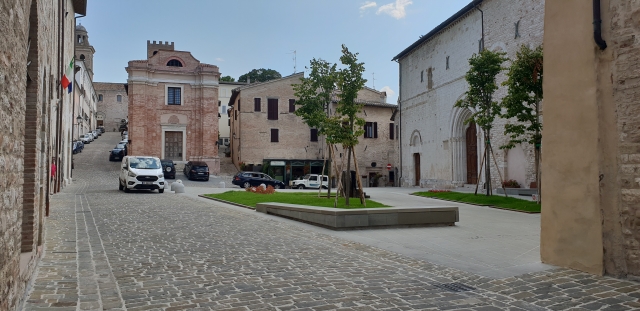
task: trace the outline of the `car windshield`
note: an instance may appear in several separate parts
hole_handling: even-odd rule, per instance
[[[310,174],[305,174],[307,175],[304,175],[302,179],[306,179],[305,180],[310,178]]]
[[[162,164],[164,166],[173,166],[173,163],[171,162],[163,161]]]
[[[138,169],[157,169],[161,168],[161,164],[159,160],[152,158],[130,158],[129,160],[129,164],[131,168]]]
[[[124,149],[125,148],[125,144],[118,144],[117,143],[116,148]]]

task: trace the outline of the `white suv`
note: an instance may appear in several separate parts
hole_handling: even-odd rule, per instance
[[[322,188],[328,188],[328,176],[324,175],[311,174],[307,174],[300,179],[291,181],[290,188],[306,189],[304,188],[316,188],[320,187],[320,178],[322,178]]]
[[[125,156],[122,161],[121,166],[121,170],[119,176],[119,189],[128,192],[132,189],[137,190],[157,190],[161,193],[163,193],[166,185],[160,159],[156,157],[146,156]]]

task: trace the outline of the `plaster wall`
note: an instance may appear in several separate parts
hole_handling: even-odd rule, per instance
[[[608,46],[605,50],[599,49],[593,40],[592,9],[581,1],[550,2],[546,7],[545,30],[545,83],[544,88],[546,105],[543,150],[543,199],[541,226],[541,255],[544,262],[594,273],[637,279],[640,275],[640,215],[638,207],[640,170],[637,169],[640,157],[639,112],[640,93],[639,70],[640,2],[627,0],[602,0],[602,32]]]

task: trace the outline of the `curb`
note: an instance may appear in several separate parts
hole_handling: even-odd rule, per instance
[[[439,200],[464,204],[472,205],[477,206],[486,207],[503,210],[508,211],[518,212],[528,214],[539,214],[542,212],[535,212],[518,210],[500,207],[492,205],[471,203],[460,201],[441,198],[429,197],[418,195],[414,193],[409,194],[411,195],[424,198]]]
[[[255,210],[255,208],[245,205],[233,202],[223,200],[215,198],[204,196],[206,195],[198,195],[198,197],[199,197],[211,200],[236,206],[252,210]]]

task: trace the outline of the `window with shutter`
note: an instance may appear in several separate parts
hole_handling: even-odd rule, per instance
[[[272,98],[268,99],[268,120],[278,120],[278,99],[270,99]]]
[[[394,123],[390,123],[389,126],[389,138],[390,140],[394,140],[395,138],[394,127]]]
[[[289,99],[289,110],[290,114],[291,112],[295,112],[295,99]]]
[[[238,111],[240,111],[240,99],[238,99],[237,108]]]
[[[279,142],[279,130],[277,129],[271,129],[271,142]]]
[[[318,130],[316,129],[311,129],[310,132],[310,141],[313,142],[317,142],[318,140]]]
[[[167,90],[167,104],[170,105],[181,105],[181,88],[179,87],[168,87]]]
[[[254,111],[256,112],[260,112],[261,110],[261,99],[259,98],[254,98]]]
[[[374,133],[373,122],[366,122],[364,128],[364,138],[373,138]]]
[[[377,122],[374,122],[373,125],[373,134],[374,134],[373,138],[378,138],[378,131]]]

